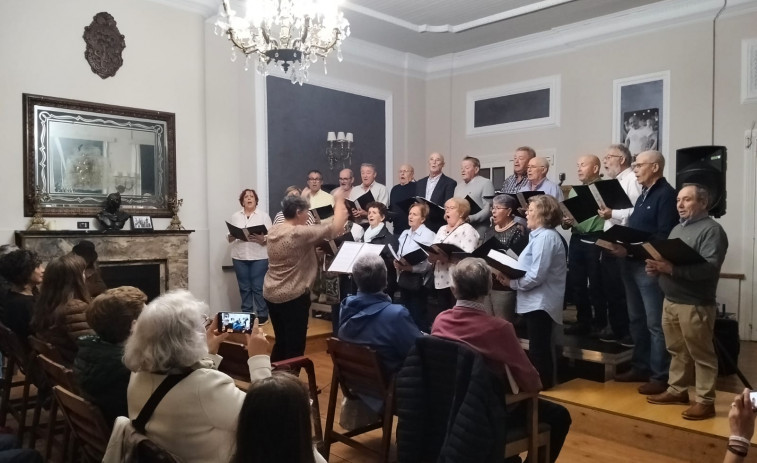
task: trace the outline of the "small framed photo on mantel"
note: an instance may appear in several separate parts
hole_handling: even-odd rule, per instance
[[[132,230],[139,231],[153,231],[153,224],[151,216],[143,215],[131,215],[131,226]]]

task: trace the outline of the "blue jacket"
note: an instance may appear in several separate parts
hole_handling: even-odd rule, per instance
[[[679,220],[676,204],[677,195],[675,190],[663,176],[650,188],[646,196],[642,193],[637,200],[633,211],[629,219],[629,227],[653,234],[648,240],[666,240],[674,226],[678,224]]]
[[[358,291],[357,295],[347,297],[342,302],[340,312],[340,323],[338,333],[338,338],[344,341],[369,346],[377,351],[386,373],[392,374],[400,368],[410,350],[415,344],[415,340],[422,335],[406,308],[399,304],[392,304],[389,296],[383,293],[365,293]]]

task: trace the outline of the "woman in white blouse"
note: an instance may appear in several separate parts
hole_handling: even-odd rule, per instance
[[[267,236],[263,234],[251,234],[246,241],[239,240],[230,235],[226,236],[231,246],[231,257],[239,288],[241,299],[241,311],[246,312],[256,312],[260,325],[268,322],[268,309],[262,294],[263,281],[268,268],[268,255],[266,247]],[[271,220],[268,214],[258,208],[258,194],[252,189],[244,189],[238,198],[243,209],[233,214],[229,220],[230,224],[240,228],[246,228],[263,224],[269,231],[272,226]]]
[[[398,273],[398,283],[402,302],[409,311],[413,319],[420,330],[426,333],[430,332],[430,320],[428,320],[427,307],[428,291],[426,285],[428,279],[432,277],[430,273],[431,266],[427,259],[414,265],[394,260],[394,266]],[[435,234],[423,224],[429,213],[428,204],[415,202],[409,209],[408,218],[409,229],[403,231],[399,238],[399,247],[396,255],[402,257],[420,249],[418,242],[429,246],[434,242]]]
[[[470,212],[470,204],[464,199],[454,197],[445,202],[445,216],[446,224],[439,229],[433,243],[446,243],[454,245],[469,253],[476,249],[479,239],[479,233],[466,221]],[[437,293],[438,307],[439,312],[452,308],[456,301],[451,291],[451,270],[456,263],[451,257],[443,253],[430,253],[429,260],[434,266],[434,285]]]

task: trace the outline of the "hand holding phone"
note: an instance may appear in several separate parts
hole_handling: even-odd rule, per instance
[[[217,321],[218,331],[221,333],[246,333],[248,334],[252,332],[253,321],[256,317],[255,314],[246,312],[219,312],[216,317]]]
[[[252,357],[256,355],[267,355],[269,344],[266,335],[261,327],[259,327],[257,318],[255,318],[250,334],[247,334],[247,346],[248,356]]]
[[[757,391],[750,391],[749,396],[753,411],[757,412]]]

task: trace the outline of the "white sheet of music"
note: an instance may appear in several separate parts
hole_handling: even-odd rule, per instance
[[[342,245],[335,257],[328,270],[329,272],[352,273],[352,268],[356,259],[363,255],[380,255],[386,245],[380,244],[360,243],[345,241]]]

